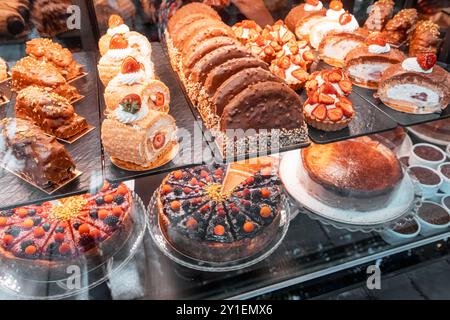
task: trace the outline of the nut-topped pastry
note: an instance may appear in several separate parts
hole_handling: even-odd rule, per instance
[[[70,80],[82,74],[83,68],[73,57],[71,52],[67,48],[63,48],[60,44],[54,42],[50,39],[44,38],[36,38],[26,42],[26,53],[31,56],[39,60],[42,60],[52,64],[52,65],[56,67],[65,78],[66,80]]]
[[[350,51],[345,58],[346,69],[353,83],[359,86],[371,88],[377,88],[384,71],[388,67],[393,64],[401,63],[406,56],[400,51],[391,47],[386,41],[381,33],[373,33],[367,40],[367,46],[361,46]]]
[[[439,112],[447,107],[450,101],[450,74],[445,70],[436,64],[436,55],[432,53],[425,53],[418,56],[405,59],[402,63],[396,64],[389,67],[385,70],[379,84],[377,95],[383,103],[396,110],[409,113],[421,114]]]
[[[318,20],[322,18],[326,15],[326,10],[323,6],[323,2],[316,0],[306,0],[305,3],[299,5],[293,8],[288,14],[285,19],[285,22],[288,28],[300,39],[304,39],[308,40],[309,35],[309,31],[312,25]]]
[[[409,56],[416,56],[420,54],[429,52],[437,54],[439,44],[441,43],[439,26],[435,23],[429,20],[423,20],[418,22],[410,38],[409,49]]]
[[[377,0],[372,6],[367,19],[364,25],[364,28],[370,31],[376,31],[380,32],[384,27],[388,21],[388,20],[392,18],[394,10],[394,6],[395,4],[393,0]]]
[[[305,86],[308,97],[303,106],[303,113],[306,123],[315,128],[326,131],[337,131],[347,127],[354,117],[355,113],[352,101],[346,97],[352,91],[352,84],[345,72],[340,69],[327,70],[317,71],[310,75],[309,79]]]
[[[159,221],[165,238],[178,250],[196,259],[218,262],[232,261],[248,257],[261,252],[274,238],[279,228],[282,192],[279,179],[268,163],[256,166],[234,163],[229,165],[213,164],[172,172],[164,179],[158,194]]]
[[[31,85],[48,88],[52,91],[65,98],[70,102],[71,102],[79,98],[80,96],[76,88],[69,84],[56,67],[52,64],[42,60],[39,60],[31,56],[26,56],[17,62],[11,69],[12,75],[12,87],[16,92]]]
[[[15,110],[16,117],[29,120],[40,127],[43,131],[58,138],[67,139],[87,129],[88,125],[85,119],[74,112],[74,108],[66,99],[47,89],[34,86],[30,86],[21,90],[16,97]]]
[[[8,66],[6,62],[0,56],[0,82],[5,80],[9,77],[8,72]]]
[[[116,109],[122,99],[127,95],[133,93],[138,95],[141,99],[142,103],[151,109],[163,112],[168,112],[170,103],[170,92],[166,85],[160,81],[155,79],[151,79],[146,75],[145,66],[141,64],[134,58],[130,56],[123,60],[119,74],[112,79],[105,88],[104,96],[106,104],[106,108],[105,112],[108,113]]]
[[[142,169],[148,169],[157,164],[176,146],[177,142],[175,121],[171,116],[166,113],[151,110],[147,105],[142,103],[140,96],[136,94],[129,94],[123,98],[118,107],[112,112],[108,116],[102,123],[101,139],[105,150],[115,163],[119,162],[127,164],[124,166],[136,166]]]
[[[382,32],[386,40],[391,44],[398,45],[405,41],[409,32],[414,26],[418,20],[418,14],[416,9],[412,8],[413,9],[404,9],[398,12],[392,19],[388,21]]]
[[[362,137],[328,144],[315,144],[301,150],[302,161],[305,172],[299,172],[300,181],[306,184],[309,193],[314,197],[334,207],[349,209],[354,205],[364,210],[371,210],[385,207],[387,201],[393,196],[394,192],[399,185],[403,177],[403,173],[400,163],[394,153],[381,143],[368,137]]]

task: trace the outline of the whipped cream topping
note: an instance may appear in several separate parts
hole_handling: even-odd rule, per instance
[[[341,30],[344,32],[351,32],[355,31],[359,28],[359,24],[353,15],[350,16],[352,17],[350,22],[346,24],[341,26]]]
[[[414,57],[413,57],[405,59],[402,63],[402,68],[407,71],[410,71],[424,73],[429,74],[427,73],[432,73],[433,69],[433,68],[428,69],[430,70],[424,70],[418,63],[416,58]]]
[[[144,80],[145,78],[145,73],[142,69],[138,71],[133,73],[122,74],[124,73],[119,73],[115,78],[115,82],[117,82],[121,84],[131,85]]]
[[[345,11],[346,10],[342,9],[338,11],[332,9],[328,9],[326,13],[326,16],[332,19],[334,19],[338,21],[340,17]]]
[[[118,26],[113,28],[109,28],[107,31],[107,33],[109,36],[113,36],[117,34],[124,34],[130,31],[129,27],[127,25],[123,24],[122,24]]]
[[[368,46],[368,51],[373,54],[377,54],[388,53],[390,50],[390,46],[387,42],[385,45],[386,46],[375,45],[377,44],[372,44]]]
[[[147,115],[149,111],[148,106],[143,103],[141,106],[141,108],[137,113],[133,114],[124,110],[123,106],[119,105],[117,109],[113,112],[118,121],[127,124],[137,121],[141,119]]]
[[[310,34],[310,43],[312,47],[316,49],[319,47],[320,43],[325,35],[330,32],[333,31],[338,31],[342,30],[341,26],[337,20],[332,20],[328,18],[324,18],[326,19],[319,21],[314,25],[312,26]]]
[[[319,1],[319,3],[315,6],[305,3],[304,8],[304,10],[309,12],[312,11],[318,11],[322,9],[323,7],[323,5],[321,1]]]
[[[242,31],[242,33],[241,38],[244,39],[249,39],[249,31],[251,31],[247,28],[243,28]]]
[[[131,55],[132,51],[131,48],[127,48],[123,49],[109,49],[105,55],[114,60],[122,60],[126,58],[127,56]]]

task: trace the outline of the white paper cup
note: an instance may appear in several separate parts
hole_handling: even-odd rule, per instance
[[[437,169],[440,164],[446,161],[446,154],[438,147],[434,145],[426,143],[420,143],[415,145],[414,144],[409,161],[410,166],[418,165],[425,166],[435,169]],[[441,160],[433,161],[424,159],[419,156],[415,153],[415,149],[422,146],[424,147],[428,147],[432,148],[437,151],[442,155],[442,159]]]
[[[402,244],[407,242],[411,239],[417,237],[421,231],[421,225],[418,220],[418,219],[414,217],[414,221],[415,221],[417,225],[417,229],[415,233],[410,234],[406,234],[397,232],[392,229],[386,230],[380,233],[381,238],[386,242],[392,245]]]
[[[407,170],[411,170],[411,168],[418,167],[423,168],[427,170],[429,170],[434,173],[440,178],[440,182],[438,184],[432,185],[424,184],[422,183],[417,179],[422,192],[422,194],[423,198],[428,199],[435,197],[443,182],[442,175],[435,170],[429,167],[422,165],[411,165]],[[414,175],[411,171],[411,175],[414,177]]]
[[[446,194],[450,194],[450,178],[446,177],[441,171],[441,168],[445,165],[449,165],[450,167],[450,162],[445,162],[441,164],[440,164],[438,168],[438,172],[439,172],[443,181],[442,185],[440,186],[440,190],[444,192]]]
[[[421,218],[420,215],[417,215],[417,218],[421,226],[421,232],[419,232],[423,235],[428,235],[438,233],[444,231],[444,230],[449,228],[450,224],[450,221],[446,224],[439,225],[428,222]],[[444,210],[450,215],[450,214],[446,208],[445,208],[441,205],[433,202],[427,201],[423,201],[422,205],[426,203],[430,203],[437,206],[441,207]],[[420,213],[420,208],[419,211]]]

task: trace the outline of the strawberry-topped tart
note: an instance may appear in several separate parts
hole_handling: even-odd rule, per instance
[[[236,23],[232,28],[232,29],[234,33],[241,43],[245,45],[250,42],[254,42],[260,36],[262,32],[262,29],[255,21],[251,20],[243,20],[243,21]]]
[[[393,64],[401,63],[405,58],[404,54],[400,51],[390,46],[386,41],[381,33],[372,33],[367,40],[367,46],[361,46],[350,51],[345,58],[346,69],[353,83],[359,86],[376,89],[384,71],[387,68]]]
[[[3,258],[20,267],[19,270],[25,272],[41,272],[46,274],[50,271],[55,272],[59,271],[64,272],[68,265],[80,262],[87,258],[97,263],[102,256],[106,260],[120,247],[128,235],[132,227],[132,222],[130,216],[133,204],[131,193],[125,184],[106,182],[96,194],[88,194],[55,200],[38,205],[30,205],[8,210],[0,211],[0,253]]]
[[[206,261],[221,262],[233,261],[256,254],[265,248],[275,236],[279,228],[282,192],[279,179],[270,161],[260,158],[256,164],[233,163],[228,165],[218,164],[206,165],[172,172],[164,179],[158,194],[159,220],[164,236],[179,251],[194,258]]]
[[[294,41],[294,40],[287,43],[283,46],[281,51],[278,51],[277,58],[272,61],[270,68],[271,72],[284,80],[292,89],[296,90],[302,87],[308,78],[309,74],[307,71],[310,66],[315,59],[315,56],[308,45],[306,41]]]
[[[450,74],[444,69],[436,64],[436,55],[433,53],[424,53],[417,56],[405,59],[402,63],[394,64],[385,69],[378,88],[377,95],[384,104],[396,110],[409,113],[420,114],[439,112],[447,107],[450,101]]]
[[[350,99],[346,97],[352,91],[352,84],[343,70],[338,69],[317,71],[310,75],[309,79],[305,85],[306,92],[308,97],[304,104],[303,111],[306,122],[313,127],[325,131],[337,131],[347,127],[356,114],[353,108],[353,104]]]

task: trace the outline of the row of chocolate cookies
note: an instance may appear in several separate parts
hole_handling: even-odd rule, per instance
[[[171,62],[183,81],[191,99],[198,107],[209,127],[216,127],[223,131],[227,129],[291,129],[303,127],[303,120],[301,102],[297,94],[291,89],[279,78],[270,72],[268,64],[253,55],[250,50],[240,43],[231,28],[222,22],[216,11],[210,7],[199,3],[191,3],[178,10],[169,21],[167,39]]]

